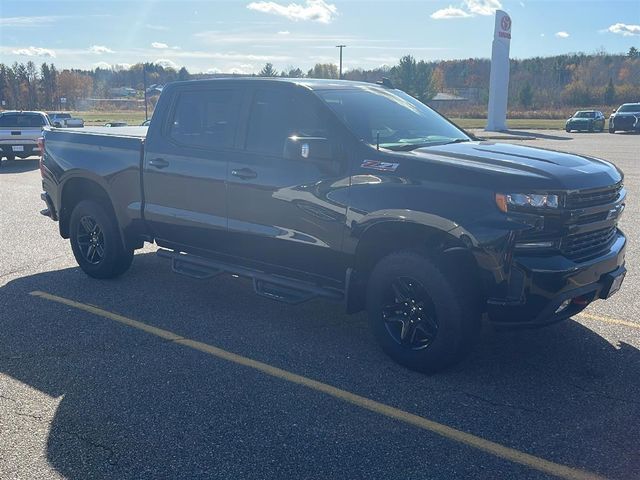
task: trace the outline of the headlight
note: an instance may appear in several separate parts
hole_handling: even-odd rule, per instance
[[[529,208],[538,209],[557,209],[559,205],[559,200],[558,195],[554,194],[505,194],[497,193],[495,196],[496,203],[499,209],[505,213],[513,209],[522,210]]]

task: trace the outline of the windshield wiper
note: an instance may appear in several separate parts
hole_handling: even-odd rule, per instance
[[[443,145],[459,143],[468,142],[470,141],[470,139],[462,138],[445,141],[421,142],[419,143],[409,143],[398,145],[384,146],[384,148],[395,151],[409,151],[424,147],[436,146]]]

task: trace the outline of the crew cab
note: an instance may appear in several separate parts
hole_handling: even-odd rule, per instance
[[[82,131],[45,130],[42,162],[44,213],[59,222],[59,234],[68,239],[79,266],[91,277],[110,278],[124,273],[132,262],[134,250],[152,241],[177,273],[204,279],[225,272],[252,278],[256,294],[293,304],[318,297],[342,302],[349,313],[366,310],[374,336],[391,358],[413,369],[432,373],[457,361],[476,339],[482,315],[505,327],[540,326],[566,319],[598,299],[607,299],[619,289],[625,274],[625,236],[617,227],[626,199],[622,172],[609,162],[595,158],[521,146],[477,140],[423,104],[385,81],[381,84],[309,79],[219,79],[171,83],[163,91],[149,127],[87,128]]]
[[[50,125],[47,115],[43,112],[33,111],[5,111],[0,114],[0,161],[3,157],[11,161],[18,157],[23,159],[33,155],[40,155],[41,151],[37,140],[42,136],[43,128]]]

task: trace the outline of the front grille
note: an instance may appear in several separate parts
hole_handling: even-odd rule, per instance
[[[636,120],[636,116],[625,116],[623,117],[615,117],[614,120],[614,126],[618,128],[632,128]]]
[[[566,207],[571,209],[578,208],[582,208],[607,204],[610,203],[614,203],[617,199],[622,188],[622,184],[618,184],[602,189],[598,189],[584,190],[572,193],[567,196],[566,203]]]
[[[614,241],[616,235],[617,227],[613,226],[593,231],[567,236],[562,239],[560,250],[566,257],[576,261],[584,261],[597,256],[608,249]]]

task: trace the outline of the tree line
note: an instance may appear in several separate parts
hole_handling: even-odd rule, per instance
[[[509,109],[531,110],[564,107],[586,107],[592,105],[612,105],[640,99],[640,52],[632,46],[626,54],[584,53],[510,60]],[[32,61],[10,65],[0,64],[0,97],[3,109],[57,109],[61,107],[60,99],[65,97],[68,110],[76,108],[80,100],[86,98],[109,98],[111,88],[128,87],[142,93],[146,75],[146,84],[165,84],[173,81],[216,76],[205,74],[190,74],[184,67],[177,69],[153,63],[139,63],[130,67],[88,70],[68,69],[59,70],[52,64],[43,63],[39,68]],[[462,60],[426,61],[407,55],[400,58],[396,65],[369,69],[354,69],[344,72],[343,79],[374,82],[386,77],[396,86],[424,102],[430,102],[438,92],[447,92],[467,99],[466,105],[485,106],[488,100],[490,60],[471,58]],[[278,71],[268,62],[256,75],[266,77],[315,78],[338,79],[339,73],[336,64],[317,64],[306,72],[294,66]]]

